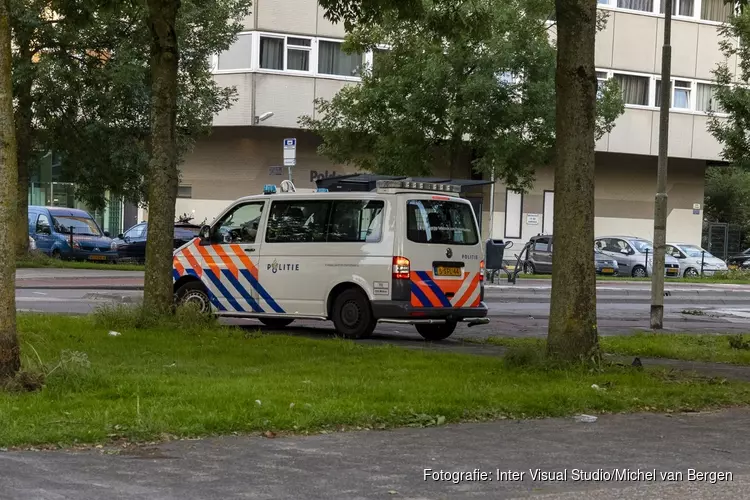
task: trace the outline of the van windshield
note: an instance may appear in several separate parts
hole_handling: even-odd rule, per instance
[[[431,200],[409,200],[407,204],[407,238],[411,241],[419,243],[428,243],[458,245],[474,245],[478,243],[479,239],[473,212],[470,204],[453,201]]]
[[[56,232],[64,234],[70,234],[72,229],[73,234],[77,235],[94,236],[101,236],[102,234],[96,222],[92,219],[83,217],[67,216],[53,216],[53,221]]]

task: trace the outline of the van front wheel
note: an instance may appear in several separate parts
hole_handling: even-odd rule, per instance
[[[418,333],[426,340],[431,341],[440,341],[445,339],[452,335],[456,328],[457,323],[452,321],[448,321],[443,324],[415,324]]]
[[[376,323],[367,296],[359,290],[350,288],[344,291],[335,299],[332,310],[332,319],[337,333],[346,338],[355,339],[360,339],[369,337],[375,329]]]

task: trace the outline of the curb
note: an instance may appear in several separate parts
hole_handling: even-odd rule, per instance
[[[722,297],[724,298],[691,296],[685,297],[671,295],[664,298],[665,305],[676,304],[719,305],[746,305],[750,306],[750,297]],[[540,303],[547,304],[551,301],[549,296],[535,295],[537,296],[489,297],[486,296],[484,302],[488,304],[507,304],[530,303]],[[597,296],[596,300],[598,304],[651,304],[651,299],[650,295],[641,294],[640,296],[619,296],[613,295]]]

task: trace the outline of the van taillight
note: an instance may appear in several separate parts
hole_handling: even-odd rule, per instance
[[[481,260],[480,263],[480,281],[482,281],[484,280],[485,270],[485,265],[484,260]]]
[[[393,263],[392,270],[392,275],[393,279],[410,279],[410,262],[407,258],[399,256],[394,256],[392,262]]]

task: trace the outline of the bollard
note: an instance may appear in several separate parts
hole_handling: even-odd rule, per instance
[[[704,275],[704,271],[705,255],[705,251],[702,251],[701,254],[702,254],[701,265],[700,274],[702,278]]]
[[[648,269],[648,265],[649,249],[647,248],[645,252],[645,272],[647,278],[649,276]]]

